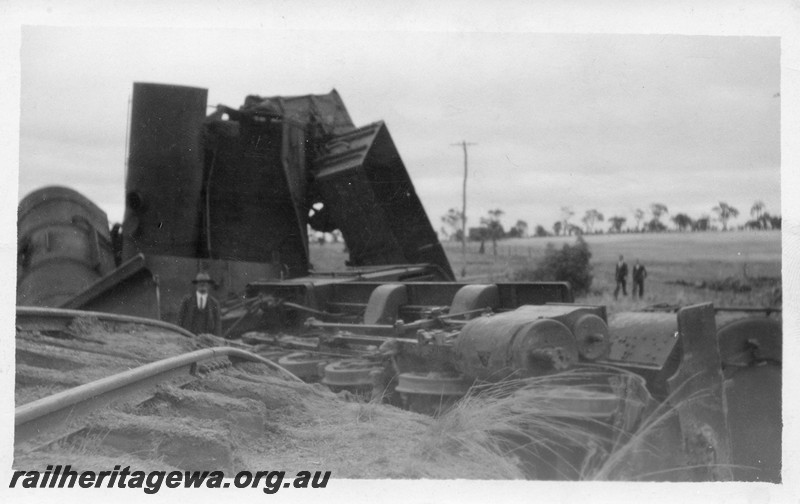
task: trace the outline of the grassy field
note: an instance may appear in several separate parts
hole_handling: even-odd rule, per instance
[[[609,306],[610,311],[625,311],[657,303],[682,304],[710,301],[719,306],[774,306],[780,304],[779,292],[781,273],[781,236],[779,230],[753,232],[727,232],[597,235],[584,237],[591,249],[594,279],[590,294],[578,301]],[[463,267],[468,281],[511,281],[518,270],[535,267],[550,242],[557,247],[574,243],[575,237],[509,239],[498,242],[496,256],[490,241],[486,243],[484,255],[479,253],[479,243],[468,243],[465,266],[460,243],[444,242],[444,247],[453,269],[460,276]],[[644,300],[633,301],[630,296],[614,300],[614,266],[620,254],[624,255],[630,269],[637,258],[648,270]],[[347,256],[341,244],[311,245],[311,261],[318,270],[342,269]],[[710,287],[727,280],[750,286],[750,291],[716,290]]]

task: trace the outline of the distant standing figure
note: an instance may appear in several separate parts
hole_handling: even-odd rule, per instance
[[[639,299],[643,299],[643,293],[644,281],[647,276],[647,272],[645,267],[639,263],[638,258],[632,270],[633,289],[632,287],[632,297],[635,299],[637,295],[637,288],[638,290],[638,295]]]
[[[219,336],[221,332],[221,322],[220,307],[218,301],[210,295],[209,289],[213,281],[208,273],[200,272],[192,282],[195,284],[195,292],[183,298],[179,312],[179,325],[195,334],[211,334]]]
[[[614,292],[614,296],[617,300],[620,289],[621,289],[624,296],[627,296],[626,288],[628,269],[628,265],[624,262],[624,258],[620,254],[618,263],[616,264],[615,273],[616,287]]]
[[[115,266],[119,266],[122,262],[123,237],[122,234],[122,225],[118,223],[115,223],[110,231],[110,239]]]

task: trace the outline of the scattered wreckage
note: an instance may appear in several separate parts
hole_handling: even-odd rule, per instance
[[[17,300],[19,306],[109,313],[174,323],[188,282],[199,270],[209,273],[216,282],[215,296],[222,302],[224,338],[238,340],[300,378],[360,397],[434,415],[492,383],[564,375],[567,393],[545,400],[551,416],[585,423],[590,430],[607,431],[609,445],[632,440],[667,406],[675,413],[662,419],[646,448],[635,452],[628,463],[646,468],[656,479],[781,481],[781,323],[771,312],[718,311],[709,303],[665,311],[607,314],[605,307],[576,304],[567,283],[458,283],[384,122],[355,127],[338,93],[272,98],[248,96],[238,109],[220,106],[207,116],[207,90],[189,87],[138,83],[133,88],[124,222],[110,227],[104,211],[69,187],[45,187],[29,194],[19,203]],[[324,232],[340,230],[350,255],[346,270],[317,272],[309,267],[309,229]],[[560,467],[552,478],[573,477],[588,448],[571,446],[566,453],[536,453],[537,466]],[[571,372],[578,368],[598,371],[578,380]]]

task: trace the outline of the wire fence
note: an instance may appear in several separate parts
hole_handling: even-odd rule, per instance
[[[496,257],[516,257],[532,259],[536,259],[544,255],[544,247],[522,246],[508,245],[498,242],[495,248],[491,241],[486,241],[482,246],[480,242],[467,242],[466,247],[466,253],[469,255],[479,255],[486,256],[488,262],[493,262],[492,258]],[[462,247],[460,242],[441,242],[449,257],[456,258],[461,253]]]

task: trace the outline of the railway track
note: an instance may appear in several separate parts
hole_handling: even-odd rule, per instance
[[[165,382],[180,381],[184,384],[191,383],[201,371],[199,367],[201,363],[225,357],[233,361],[245,361],[261,363],[279,371],[289,379],[301,382],[297,377],[263,357],[235,348],[209,348],[150,363],[109,377],[91,382],[17,407],[15,411],[15,445],[21,448],[35,440],[41,445],[43,436],[48,441],[63,435],[62,431],[71,429],[73,425],[87,415],[107,405],[146,393],[147,399],[153,399],[153,394],[149,393],[155,386]],[[226,367],[219,364],[209,369]]]
[[[205,458],[186,457],[186,446],[210,446],[213,453],[231,452],[218,433],[206,432],[215,442],[198,443],[195,438],[173,443],[173,455],[159,451],[157,445],[186,435],[170,431],[170,424],[195,423],[210,419],[243,418],[246,424],[258,425],[266,406],[249,402],[263,392],[259,387],[271,384],[278,388],[308,387],[292,373],[266,358],[244,349],[230,346],[198,347],[226,342],[207,337],[197,337],[179,327],[161,321],[101,313],[45,308],[19,307],[16,321],[16,364],[15,463],[52,460],[53,453],[67,454],[77,443],[85,448],[87,440],[99,434],[109,441],[107,446],[97,446],[93,456],[107,451],[118,452],[127,443],[129,450],[139,441],[152,441],[153,449],[145,459],[168,459],[177,467],[193,466]],[[176,413],[168,408],[170,401],[179,410],[189,404],[206,404],[204,412],[190,410],[179,422],[170,420]],[[234,457],[227,455],[222,466],[230,468]],[[132,431],[130,427],[138,422],[142,425]],[[272,407],[281,401],[267,401]]]

